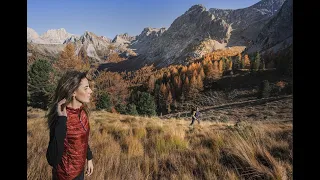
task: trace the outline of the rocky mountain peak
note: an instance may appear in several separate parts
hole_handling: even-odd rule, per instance
[[[73,35],[71,36],[64,41],[63,44],[70,43],[72,42],[73,43],[77,41],[77,39],[78,41],[80,37]]]
[[[64,28],[59,28],[61,29],[51,29],[46,32],[45,33],[41,35],[41,39],[42,39],[48,42],[48,43],[57,44],[62,44],[66,39],[70,38],[73,34],[67,32]]]
[[[88,56],[96,60],[97,61],[101,61],[101,59],[103,59],[105,55],[104,52],[107,52],[108,48],[111,43],[111,40],[103,36],[99,36],[94,33],[89,31],[85,31],[83,35],[81,35],[79,39],[74,42],[75,45],[77,50],[76,51],[77,54],[81,48],[85,50]]]
[[[88,31],[84,31],[86,32],[81,36],[89,38],[96,37],[96,35],[92,32]]]
[[[81,35],[79,39],[82,43],[87,42],[91,43],[98,44],[98,41],[106,42],[110,43],[110,39],[107,38],[103,36],[99,36],[94,33],[89,31],[85,31],[83,35],[82,36]]]
[[[262,28],[257,37],[252,45],[248,47],[248,53],[254,52],[257,51],[264,52],[268,50],[271,50],[275,52],[282,49],[291,44],[292,44],[293,28],[293,16],[292,9],[293,11],[292,2],[294,0],[286,0],[280,9],[279,9],[277,14]]]
[[[33,29],[28,27],[27,27],[27,40],[32,39],[40,38],[39,37],[38,33]]]
[[[137,42],[145,44],[146,43],[151,43],[151,41],[160,36],[166,31],[166,28],[157,28],[148,27],[144,28],[140,35],[136,36],[136,40],[131,42],[133,42],[133,44],[139,43]]]
[[[189,10],[185,13],[190,13],[201,12],[206,11],[206,8],[201,4],[198,4],[194,5],[188,9]]]
[[[49,34],[57,34],[55,33],[62,34],[67,34],[67,32],[64,28],[60,28],[58,29],[50,29],[45,33],[42,35]]]
[[[101,36],[102,39],[110,43],[113,41],[111,39],[106,37],[107,36]]]
[[[272,14],[272,15],[276,13],[286,0],[262,0],[253,5],[247,8],[249,8],[262,10],[266,10],[266,12]]]
[[[121,43],[119,44],[124,43],[129,43],[134,40],[135,40],[136,37],[135,36],[131,36],[127,33],[123,33],[125,34],[120,34],[115,36],[115,38],[111,41],[114,43]]]
[[[272,16],[280,9],[285,0],[262,0],[257,3],[251,6],[244,8],[232,10],[230,9],[223,10],[225,9],[210,8],[209,11],[211,13],[216,17],[225,20],[228,24],[232,24],[232,28],[235,29],[244,29],[257,22],[269,19]]]
[[[209,12],[206,9],[203,5],[198,4],[191,7],[183,14],[174,20],[174,21],[167,30],[163,29],[151,28],[149,27],[144,29],[135,42],[133,42],[131,48],[136,49],[138,54],[142,54],[141,58],[150,63],[154,63],[158,67],[163,67],[172,64],[183,64],[188,63],[188,57],[200,57],[203,52],[197,48],[201,43],[203,41],[207,39],[213,39],[217,41],[212,41],[210,49],[215,49],[224,48],[225,44],[228,40],[230,36],[231,28],[223,19],[217,19]]]
[[[40,44],[49,44],[49,43],[42,39],[40,35],[39,37],[39,35],[34,29],[27,27],[27,42],[35,43]]]
[[[151,34],[157,34],[159,31],[159,34],[161,34],[167,29],[165,28],[157,28],[147,27],[143,29],[143,30],[139,36],[149,36]]]

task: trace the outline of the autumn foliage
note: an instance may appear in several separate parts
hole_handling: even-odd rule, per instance
[[[113,52],[109,54],[105,61],[109,63],[112,62],[116,63],[124,60],[125,58],[120,57],[118,53],[117,52]]]
[[[64,72],[68,70],[74,70],[85,71],[89,70],[90,66],[90,64],[88,58],[83,49],[80,51],[79,55],[76,54],[74,45],[72,43],[68,43],[64,49],[61,53],[59,57],[59,58],[54,65],[54,67],[58,69],[60,71]]]
[[[110,95],[110,99],[113,105],[119,104],[120,103],[124,103],[129,96],[128,85],[128,83],[121,77],[119,73],[105,71],[101,71],[99,75],[95,78],[96,95],[98,95],[104,92],[106,92]]]
[[[149,93],[154,100],[158,114],[174,112],[178,106],[177,102],[182,102],[194,99],[206,88],[208,84],[221,78],[226,71],[231,71],[236,68],[250,68],[250,62],[248,54],[240,54],[243,50],[242,47],[237,47],[233,48],[227,48],[223,50],[218,50],[214,52],[206,54],[202,58],[187,65],[172,65],[161,69],[157,69],[152,65],[147,65],[135,71],[111,72],[104,70],[94,73],[91,83],[94,91],[92,104],[94,108],[103,94],[107,94],[110,102],[107,109],[121,113],[126,111],[123,109],[132,109],[129,111],[136,112],[133,107],[137,107],[138,99],[131,96],[136,92],[138,97],[141,92]],[[54,64],[55,69],[59,72],[63,72],[70,70],[88,71],[93,69],[90,65],[90,59],[82,46],[77,53],[73,43],[67,44]],[[107,57],[107,62],[118,62],[122,60],[118,53],[114,52]]]
[[[231,47],[224,49],[220,49],[208,54],[204,55],[203,59],[206,60],[219,60],[223,57],[230,57],[235,56],[242,52],[244,49],[244,47],[240,46],[233,46],[235,47]]]

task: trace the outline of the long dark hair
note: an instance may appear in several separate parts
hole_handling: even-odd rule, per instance
[[[87,72],[73,71],[67,71],[61,78],[58,82],[55,92],[50,104],[47,116],[48,120],[48,127],[50,128],[53,124],[55,120],[57,117],[57,103],[66,97],[66,101],[65,105],[66,105],[71,102],[73,93],[77,90],[80,85],[80,83],[83,78],[87,78]],[[84,108],[85,113],[86,111],[87,117],[89,114],[89,109],[86,103],[83,104]]]

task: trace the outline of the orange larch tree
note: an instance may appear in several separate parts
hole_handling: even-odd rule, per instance
[[[200,73],[199,74],[202,80],[205,78],[204,68],[202,66],[200,69]]]
[[[221,74],[224,70],[224,69],[223,66],[224,68],[224,64],[223,60],[219,60],[219,71]]]
[[[64,72],[68,70],[74,70],[72,69],[81,70],[82,66],[83,63],[81,61],[75,53],[75,48],[73,44],[72,43],[68,43],[60,54],[58,60],[54,63],[54,67],[58,69],[59,71]]]
[[[250,68],[250,66],[251,66],[249,57],[246,53],[246,55],[244,55],[243,59],[243,63],[244,67],[242,68]]]
[[[108,92],[110,96],[110,98],[114,106],[115,105],[121,103],[125,103],[129,96],[128,83],[122,79],[122,78],[119,73],[114,72],[102,71],[95,79],[96,93],[94,93],[98,96],[104,92]]]
[[[148,87],[148,92],[150,93],[154,91],[155,85],[155,79],[154,75],[151,75],[148,81],[148,85],[147,89]]]
[[[90,65],[91,67],[89,60],[89,56],[88,58],[87,53],[84,48],[85,47],[81,47],[78,54],[78,57],[81,63],[80,65],[79,63],[80,71],[89,71],[90,69]]]
[[[171,111],[171,105],[173,101],[173,100],[172,96],[171,91],[169,91],[168,96],[166,100],[166,108],[168,113],[172,112]]]
[[[187,95],[189,98],[193,98],[199,91],[198,92],[198,87],[197,87],[198,85],[197,78],[194,76],[193,75],[190,81],[189,90],[187,94]]]
[[[202,91],[203,89],[203,85],[204,87],[203,82],[203,80],[201,76],[199,75],[198,75],[196,80],[197,82],[197,87],[198,91]]]

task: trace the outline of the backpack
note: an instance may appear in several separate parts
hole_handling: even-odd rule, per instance
[[[200,112],[198,111],[197,110],[195,115],[197,119],[200,117]]]

